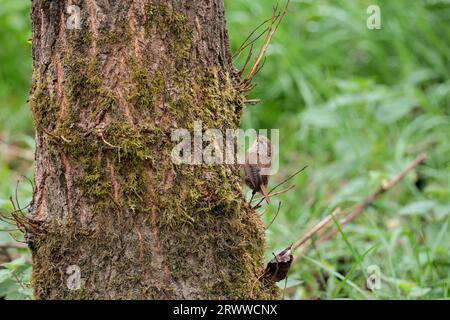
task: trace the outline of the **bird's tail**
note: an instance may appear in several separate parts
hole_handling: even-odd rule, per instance
[[[270,198],[268,194],[265,186],[263,185],[262,184],[260,188],[261,190],[262,195],[263,193],[264,198],[267,203],[270,203]]]

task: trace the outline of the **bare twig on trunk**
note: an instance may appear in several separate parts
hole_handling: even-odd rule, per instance
[[[251,49],[246,59],[244,66],[239,73],[243,77],[240,88],[243,92],[251,91],[255,86],[252,82],[255,75],[263,68],[261,63],[265,57],[268,48],[274,35],[277,31],[286,13],[291,0],[287,0],[285,5],[282,10],[278,11],[278,4],[273,8],[272,17],[258,26],[247,38],[238,50],[235,56],[239,56],[245,48],[249,46],[253,47],[254,42],[259,39],[263,35],[265,35],[257,54],[249,68],[249,71],[244,75],[245,70],[249,61],[253,55],[253,50]],[[253,34],[262,26],[268,22],[269,23],[266,29],[255,39],[249,41]]]

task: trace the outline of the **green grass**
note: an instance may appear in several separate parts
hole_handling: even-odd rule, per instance
[[[374,1],[334,0],[303,0],[292,2],[287,16],[268,51],[268,59],[262,71],[255,79],[258,85],[249,96],[261,99],[262,104],[248,107],[243,124],[245,128],[279,128],[281,145],[280,173],[272,179],[272,186],[305,165],[310,167],[295,179],[296,189],[274,199],[264,218],[268,224],[276,212],[278,201],[282,202],[281,212],[267,232],[268,245],[267,260],[301,236],[306,230],[328,214],[337,206],[345,208],[361,201],[384,181],[397,173],[423,149],[429,154],[426,162],[350,224],[346,225],[332,241],[314,247],[294,265],[289,275],[286,299],[344,298],[359,299],[432,299],[449,298],[450,292],[450,64],[450,4],[446,1],[377,0],[382,16],[382,30],[366,29],[366,8]],[[31,34],[28,18],[29,2],[0,0],[0,182],[0,209],[11,209],[8,198],[14,194],[17,179],[22,175],[32,176],[32,160],[23,154],[33,149],[33,132],[28,108],[26,104],[31,68],[30,47],[27,41]],[[234,51],[255,26],[270,16],[273,0],[225,0],[230,37]],[[8,298],[16,298],[26,293],[5,270],[0,276],[0,295],[8,291]],[[366,270],[369,265],[379,265],[382,278],[382,288],[373,292],[365,290]],[[25,182],[19,186],[21,204],[26,204],[31,194],[31,187]],[[0,242],[13,241],[6,232],[0,232]],[[26,253],[11,250],[10,254],[17,258]]]
[[[277,198],[264,218],[267,223],[271,221],[279,201],[283,203],[280,214],[268,231],[268,260],[272,251],[279,251],[294,241],[337,206],[345,208],[361,201],[385,180],[396,174],[423,149],[429,155],[425,163],[353,222],[345,227],[334,239],[311,250],[293,267],[288,280],[287,298],[352,298],[356,299],[447,298],[450,293],[450,230],[448,224],[450,217],[450,61],[450,4],[443,2],[431,5],[432,1],[375,1],[381,8],[382,30],[368,30],[366,26],[366,9],[374,1],[330,1],[305,0],[293,2],[285,19],[270,48],[266,64],[256,79],[258,86],[251,94],[251,98],[262,98],[261,105],[248,107],[243,127],[280,128],[281,169],[273,184],[305,165],[310,167],[296,179],[297,189]],[[231,1],[226,1],[232,46],[235,50],[253,28],[270,16],[273,1]],[[372,293],[364,289],[365,271],[369,265],[379,265],[383,279],[381,289]],[[421,185],[416,187],[418,178]]]

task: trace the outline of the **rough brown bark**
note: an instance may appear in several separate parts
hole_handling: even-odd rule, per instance
[[[33,52],[33,83],[30,96],[30,103],[36,127],[36,160],[35,191],[30,212],[33,223],[41,226],[38,230],[30,229],[27,236],[33,256],[32,286],[37,299],[66,298],[160,299],[177,298],[274,298],[278,292],[272,284],[262,284],[258,278],[263,273],[264,229],[258,214],[244,203],[237,167],[228,166],[192,166],[172,164],[170,156],[173,145],[169,136],[174,128],[193,128],[194,121],[201,120],[204,128],[238,128],[243,108],[243,96],[238,89],[238,79],[231,62],[225,23],[223,0],[114,1],[110,0],[34,0],[32,4]],[[81,30],[66,30],[67,5],[79,5],[81,15]],[[71,290],[66,286],[69,265],[80,266],[82,282],[81,289]]]

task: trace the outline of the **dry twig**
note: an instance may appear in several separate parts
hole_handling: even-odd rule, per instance
[[[264,64],[265,56],[268,48],[274,35],[277,31],[286,13],[291,0],[287,0],[284,7],[280,12],[278,9],[278,3],[274,6],[271,18],[265,21],[255,28],[236,52],[235,56],[239,56],[246,47],[251,46],[244,65],[238,74],[243,78],[240,87],[241,91],[245,92],[252,90],[255,86],[252,82],[254,77],[261,69]],[[265,35],[262,43],[259,48],[258,52],[249,68],[249,70],[244,77],[244,74],[249,62],[253,56],[253,44],[263,35]],[[254,39],[250,39],[259,28],[268,23],[269,23],[266,29]]]
[[[26,244],[22,243],[0,243],[0,249],[21,249],[28,248],[28,246]]]
[[[289,191],[295,187],[295,185],[292,185],[287,188],[277,192],[273,193],[269,193],[268,196],[270,198],[274,196],[279,195],[285,193]],[[260,201],[266,199],[263,197],[257,197],[259,198],[252,199],[251,203],[252,202]]]
[[[296,172],[292,175],[287,178],[271,189],[268,194],[270,196],[268,197],[278,194],[284,193],[290,190],[296,186],[292,186],[286,189],[276,193],[273,193],[276,189],[290,180],[307,168],[307,166],[304,166],[303,168]],[[260,200],[259,201],[253,208],[255,209],[259,208],[261,204],[264,200],[264,198],[258,198],[258,199],[254,201]],[[253,202],[253,199],[251,199],[250,203]]]
[[[269,228],[273,223],[277,217],[279,213],[281,206],[281,202],[279,202],[278,208],[276,213],[272,220],[271,221],[268,225],[265,230],[269,229]]]

